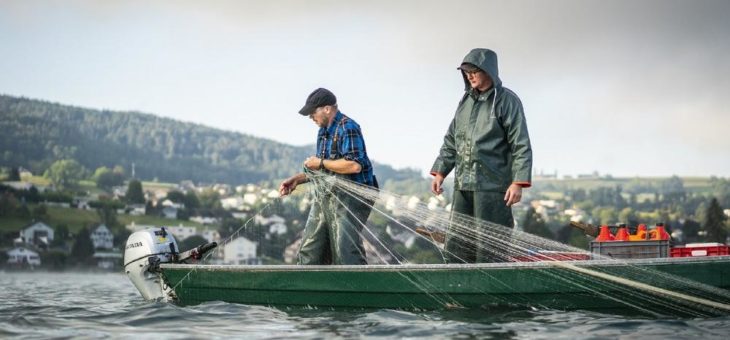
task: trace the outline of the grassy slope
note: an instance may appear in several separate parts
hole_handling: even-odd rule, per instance
[[[54,227],[61,224],[65,224],[71,232],[75,232],[86,226],[99,223],[99,218],[95,210],[80,210],[71,208],[51,207],[47,207],[48,218],[43,220],[51,226]],[[121,214],[116,217],[120,224],[125,225],[132,223],[143,225],[168,226],[175,226],[180,225],[200,227],[199,223],[190,221],[166,219],[161,217],[151,216],[136,216]],[[30,217],[25,219],[13,217],[0,217],[0,232],[18,231],[23,227],[31,223]],[[34,205],[29,205],[29,209],[33,209]]]

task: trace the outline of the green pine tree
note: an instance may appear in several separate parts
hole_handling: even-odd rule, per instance
[[[138,180],[131,180],[128,185],[128,188],[125,197],[127,202],[131,204],[144,204],[145,200],[141,182]]]
[[[703,226],[705,231],[707,232],[707,240],[713,242],[725,243],[727,238],[728,233],[725,227],[725,221],[726,217],[723,212],[723,209],[721,208],[717,199],[713,198],[709,206],[705,215],[705,222]]]
[[[90,231],[86,228],[82,228],[76,236],[74,244],[71,251],[71,257],[78,263],[87,264],[91,262],[94,253],[94,249],[93,244],[90,237]]]

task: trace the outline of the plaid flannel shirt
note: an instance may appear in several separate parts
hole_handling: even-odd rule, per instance
[[[317,157],[331,160],[340,159],[344,159],[357,162],[361,165],[361,171],[355,174],[343,175],[346,178],[359,183],[371,186],[375,185],[373,169],[372,165],[367,155],[365,144],[360,127],[355,121],[338,111],[332,123],[329,127],[319,129],[317,140]]]

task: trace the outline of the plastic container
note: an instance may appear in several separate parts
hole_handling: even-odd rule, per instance
[[[647,228],[645,224],[640,224],[637,228],[636,234],[630,235],[629,238],[630,241],[639,241],[648,240],[648,235]]]
[[[717,256],[730,255],[730,247],[726,245],[718,243],[695,243],[693,244],[688,244],[684,246],[676,246],[671,249],[671,257],[694,257],[713,256]]]
[[[650,239],[653,240],[669,240],[670,236],[666,231],[663,223],[657,223],[654,229],[649,232]]]
[[[590,250],[592,254],[607,256],[612,258],[621,259],[650,258],[664,258],[669,257],[669,240],[648,240],[644,241],[625,241],[603,242],[592,241],[590,244]]]

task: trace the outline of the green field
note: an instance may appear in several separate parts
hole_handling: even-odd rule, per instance
[[[635,177],[631,178],[601,178],[579,179],[534,179],[533,184],[537,191],[545,191],[556,192],[581,189],[586,190],[590,190],[602,187],[613,187],[620,186],[625,189],[635,185],[652,186],[650,187],[660,188],[663,181],[667,180],[667,177]],[[712,191],[709,177],[681,177],[684,187],[687,192],[702,193],[707,193]]]
[[[76,232],[84,227],[93,225],[99,223],[100,220],[96,210],[82,210],[71,208],[51,207],[47,207],[48,218],[41,219],[52,227],[62,224],[65,224],[71,232]],[[200,223],[189,221],[168,219],[155,216],[136,216],[121,214],[116,216],[118,221],[121,225],[127,225],[133,223],[141,225],[170,226],[175,226],[180,225],[200,227]],[[23,227],[31,223],[31,218],[4,217],[0,217],[0,232],[7,232],[18,231]],[[36,205],[29,205],[31,212]]]

